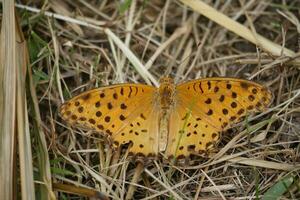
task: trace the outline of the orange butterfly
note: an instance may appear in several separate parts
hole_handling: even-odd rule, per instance
[[[271,103],[272,95],[270,91],[261,85],[250,81],[240,79],[228,78],[211,78],[192,80],[175,86],[173,79],[165,77],[161,79],[159,88],[147,85],[139,84],[120,84],[98,88],[83,93],[73,98],[62,105],[60,111],[62,118],[72,125],[80,125],[97,131],[110,138],[114,143],[115,146],[128,143],[132,143],[129,151],[135,154],[147,156],[154,156],[161,153],[167,157],[184,157],[193,154],[201,153],[211,148],[215,142],[219,140],[221,132],[229,128],[233,124],[239,122],[243,116],[250,112],[263,110]]]

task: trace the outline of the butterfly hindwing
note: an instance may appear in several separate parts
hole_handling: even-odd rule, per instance
[[[112,139],[119,144],[131,143],[131,148],[130,146],[129,152],[145,156],[150,156],[150,157],[158,155],[158,138],[159,128],[158,124],[159,114],[159,107],[153,102],[148,99],[143,99],[136,105],[136,109],[129,114],[126,120],[126,126],[122,127],[118,130],[116,130],[116,134],[112,135]]]
[[[192,110],[184,105],[178,104],[174,109],[170,116],[170,129],[167,149],[165,155],[168,157],[188,156],[191,154],[201,154],[212,147],[212,144],[218,140],[220,135],[219,130],[217,127],[212,126],[206,122],[204,118],[192,112]]]

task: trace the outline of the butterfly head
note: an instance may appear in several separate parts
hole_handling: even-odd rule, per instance
[[[160,83],[161,85],[164,84],[174,84],[174,79],[173,79],[169,77],[163,77],[160,79]]]

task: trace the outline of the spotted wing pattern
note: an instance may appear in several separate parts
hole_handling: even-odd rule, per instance
[[[212,147],[214,143],[218,141],[221,132],[229,128],[234,124],[238,122],[249,113],[257,111],[261,111],[269,105],[272,100],[272,96],[271,92],[261,85],[253,82],[239,79],[227,78],[209,78],[205,79],[195,80],[180,84],[176,88],[176,103],[174,108],[171,113],[170,120],[170,129],[168,141],[168,147],[166,152],[166,156],[187,156],[193,153],[202,153]]]
[[[140,84],[120,84],[92,90],[83,93],[73,98],[62,105],[60,111],[62,118],[72,125],[93,129],[110,138],[113,142],[115,146],[131,142],[132,144],[130,151],[135,154],[141,154],[146,155],[153,154],[157,154],[157,146],[158,122],[159,108],[156,103],[156,88],[154,87]]]
[[[141,154],[146,156],[159,154],[160,143],[166,143],[166,148],[164,153],[166,157],[182,157],[205,152],[211,148],[215,142],[219,140],[221,132],[229,128],[234,124],[238,122],[249,113],[257,111],[261,111],[269,105],[272,100],[272,96],[271,92],[261,85],[253,82],[239,79],[229,78],[206,78],[187,82],[176,86],[175,93],[173,101],[175,105],[166,106],[169,110],[166,112],[162,110],[160,103],[164,96],[159,96],[158,89],[154,87],[140,84],[122,84],[104,87],[85,92],[73,98],[62,105],[60,111],[62,118],[72,125],[81,126],[95,130],[110,138],[116,147],[122,144],[131,143],[129,151],[135,154]],[[162,113],[169,113],[169,122],[167,139],[162,141],[160,122]]]

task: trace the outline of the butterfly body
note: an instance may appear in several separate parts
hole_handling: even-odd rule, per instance
[[[160,81],[160,85],[158,89],[159,93],[157,102],[160,102],[159,119],[159,152],[163,153],[166,150],[168,142],[169,125],[170,111],[171,107],[174,106],[174,102],[175,98],[174,99],[175,91],[175,87],[174,80],[168,77],[162,77]]]
[[[261,111],[269,105],[272,99],[271,93],[263,86],[247,80],[227,78],[213,78],[201,79],[190,81],[175,86],[173,79],[167,77],[161,79],[159,88],[141,84],[121,84],[103,87],[85,92],[73,98],[62,105],[60,111],[62,118],[72,125],[78,125],[95,130],[108,137],[114,144],[117,147],[122,144],[131,143],[130,152],[144,156],[153,156],[161,154],[167,157],[184,157],[189,155],[202,153],[208,150],[219,140],[221,132],[231,127],[231,125],[238,122],[247,114],[254,111]]]
[[[160,81],[159,92],[160,106],[162,110],[167,109],[169,109],[174,103],[175,97],[174,99],[175,91],[175,87],[174,80],[168,77],[163,77]]]

